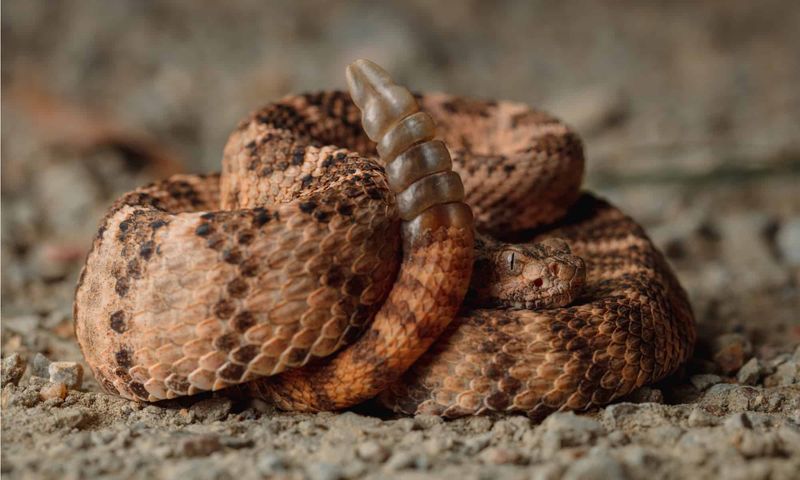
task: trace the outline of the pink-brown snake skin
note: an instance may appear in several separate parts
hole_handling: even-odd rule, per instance
[[[376,396],[394,411],[455,416],[488,412],[524,412],[537,417],[558,409],[584,409],[609,402],[671,373],[690,356],[695,339],[694,320],[687,297],[664,259],[638,224],[608,203],[580,190],[584,159],[580,137],[557,119],[518,103],[476,100],[441,94],[409,96],[372,63],[357,61],[347,74],[357,107],[348,93],[335,91],[288,97],[262,108],[240,123],[225,148],[221,175],[178,175],[120,197],[103,220],[77,287],[74,311],[76,333],[85,357],[104,390],[127,398],[151,401],[240,385],[251,394],[269,398],[285,409],[311,411],[340,409]]]

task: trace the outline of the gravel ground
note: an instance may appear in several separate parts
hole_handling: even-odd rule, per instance
[[[771,479],[796,478],[800,467],[800,151],[800,63],[796,54],[800,8],[796,2],[661,3],[447,2],[262,2],[243,0],[222,3],[66,1],[56,3],[39,0],[2,4],[2,475],[11,478],[307,478],[313,480],[349,478],[724,478]],[[467,418],[447,422],[435,417],[397,418],[371,404],[338,414],[300,415],[280,413],[264,402],[218,395],[145,406],[102,394],[83,362],[72,332],[71,303],[77,275],[100,216],[118,194],[176,170],[216,170],[225,138],[240,117],[260,104],[290,92],[343,86],[343,66],[358,56],[373,58],[414,88],[519,100],[545,107],[574,125],[585,137],[589,162],[587,184],[637,218],[667,255],[692,299],[700,336],[695,355],[683,371],[612,406],[582,414],[558,413],[538,425],[521,416]]]

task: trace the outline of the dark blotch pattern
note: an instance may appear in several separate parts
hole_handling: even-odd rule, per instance
[[[123,333],[126,331],[127,327],[125,320],[125,314],[122,310],[118,310],[113,313],[110,317],[110,323],[111,329],[117,333]]]
[[[235,307],[231,301],[226,299],[222,299],[215,304],[213,309],[216,317],[223,320],[227,319],[234,313]]]
[[[235,316],[231,321],[231,326],[236,332],[243,333],[256,324],[256,320],[252,313],[248,311],[242,311]]]
[[[115,353],[115,359],[118,366],[124,368],[129,368],[133,365],[131,353],[129,350],[123,348],[119,350]]]

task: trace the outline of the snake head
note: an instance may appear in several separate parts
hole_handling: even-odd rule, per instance
[[[538,309],[566,306],[578,296],[585,281],[586,271],[584,261],[579,257],[572,254],[570,248],[564,240],[556,238],[546,239],[538,243],[524,244],[504,244],[482,237],[478,244],[471,288],[470,300],[482,306],[502,306],[515,308]]]

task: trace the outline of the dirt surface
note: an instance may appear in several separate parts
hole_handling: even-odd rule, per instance
[[[218,2],[37,1],[2,4],[2,475],[8,478],[306,478],[310,479],[387,478],[795,478],[800,467],[800,115],[799,4],[792,2],[659,3],[483,2]],[[693,301],[700,337],[694,358],[681,373],[616,404],[584,414],[558,413],[536,425],[523,416],[466,418],[447,422],[435,417],[398,418],[369,404],[338,414],[298,415],[277,412],[265,402],[211,395],[154,405],[137,404],[102,394],[88,371],[81,380],[73,363],[83,361],[72,333],[71,302],[77,275],[100,217],[116,195],[175,171],[216,170],[225,139],[239,118],[263,103],[291,92],[343,87],[343,65],[360,56],[372,58],[413,88],[519,100],[546,108],[574,125],[585,138],[589,164],[587,187],[607,197],[640,221],[667,255]]]

